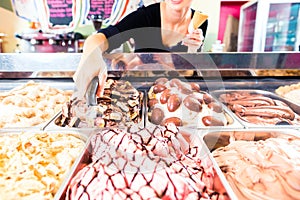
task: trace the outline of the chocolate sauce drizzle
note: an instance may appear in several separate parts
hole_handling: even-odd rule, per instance
[[[156,197],[157,198],[182,199],[188,198],[195,199],[209,199],[214,196],[218,198],[218,192],[213,190],[213,183],[208,181],[214,176],[210,170],[201,165],[205,165],[199,157],[199,147],[195,146],[189,145],[188,149],[182,149],[182,147],[175,145],[180,142],[177,136],[179,130],[170,127],[150,126],[143,129],[133,128],[131,127],[126,130],[116,129],[107,129],[93,136],[91,144],[94,150],[92,156],[92,163],[81,169],[71,182],[67,192],[67,198],[76,197],[76,199],[91,199],[96,196],[100,199],[144,199]]]

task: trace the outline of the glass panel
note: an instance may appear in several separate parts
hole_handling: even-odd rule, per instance
[[[240,43],[240,47],[241,47],[240,51],[251,52],[253,49],[255,24],[256,18],[257,7],[257,3],[254,3],[254,4],[244,9],[244,18],[242,22],[242,38]]]
[[[267,25],[266,36],[265,47],[265,51],[293,51],[297,50],[295,45],[297,40],[297,23],[299,12],[300,3],[280,3],[276,4],[270,4],[270,10]]]

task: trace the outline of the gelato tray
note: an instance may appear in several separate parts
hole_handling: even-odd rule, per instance
[[[76,102],[69,101],[62,107],[62,112],[53,119],[55,126],[62,127],[91,128],[95,127],[102,128],[104,127],[127,126],[134,124],[144,125],[144,92],[136,89],[129,81],[125,80],[120,80],[108,79],[105,84],[104,93],[101,97],[94,93],[95,99],[95,103],[91,106],[87,104],[89,103],[84,101]]]
[[[299,126],[300,124],[300,109],[299,105],[295,104],[290,101],[279,96],[271,92],[260,90],[221,90],[219,91],[213,91],[211,94],[226,106],[230,110],[235,114],[235,118],[241,122],[245,127],[270,126],[284,126],[288,125]]]
[[[222,171],[225,177],[238,199],[260,200],[261,199],[299,199],[300,190],[299,186],[300,180],[300,148],[300,132],[292,129],[272,129],[266,130],[258,129],[254,130],[223,131],[221,132],[211,132],[203,136],[203,139],[211,152],[214,159]]]
[[[200,138],[195,134],[186,131],[182,131],[172,124],[168,124],[166,127],[151,125],[145,128],[134,126],[127,129],[109,128],[98,130],[90,139],[89,148],[92,150],[86,151],[75,171],[70,177],[60,199],[79,199],[87,197],[91,199],[158,199],[162,198],[175,199],[231,199],[230,186],[222,181],[224,177],[222,173],[217,173],[215,166],[212,162],[208,152]]]
[[[0,128],[15,128],[28,127],[41,126],[51,119],[58,112],[62,109],[63,104],[69,101],[70,97],[74,91],[70,90],[64,90],[57,87],[52,87],[49,83],[43,82],[36,82],[31,80],[23,83],[14,82],[15,85],[12,89],[0,91]],[[5,83],[6,87],[10,84]]]
[[[0,195],[2,199],[54,199],[59,192],[63,182],[74,167],[74,163],[78,159],[85,148],[88,138],[88,136],[83,133],[72,131],[46,131],[48,132],[32,130],[8,130],[2,129],[0,132],[0,144],[1,148],[0,155],[0,174]]]
[[[47,128],[54,127],[75,127],[79,128],[94,127],[125,127],[137,124],[145,127],[148,123],[152,124],[165,126],[168,123],[173,123],[178,126],[197,128],[244,128],[232,115],[232,113],[227,111],[225,106],[212,97],[209,93],[200,89],[200,85],[196,82],[190,82],[181,80],[177,78],[169,78],[161,77],[145,86],[145,83],[135,83],[133,84],[125,79],[121,80],[107,79],[103,97],[97,97],[97,105],[90,107],[84,102],[76,105],[71,102],[67,103],[63,108],[61,113],[52,119],[52,121]]]
[[[286,98],[293,102],[294,102],[300,105],[300,82],[295,83],[290,85],[285,85],[278,87],[275,91],[275,93],[284,98]]]
[[[198,128],[213,128],[236,127],[242,127],[240,123],[234,120],[230,113],[225,110],[223,105],[209,94],[202,89],[198,83],[185,81],[175,78],[170,79],[164,78],[158,78],[149,89],[147,97],[147,104],[148,108],[147,117],[149,122],[158,125],[165,125],[168,123],[173,123],[178,126]]]

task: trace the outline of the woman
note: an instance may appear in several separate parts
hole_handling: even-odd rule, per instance
[[[91,80],[93,76],[97,75],[100,70],[103,69],[96,66],[91,66],[86,64],[88,58],[91,54],[95,54],[95,49],[99,49],[100,52],[110,51],[118,47],[123,43],[132,38],[134,39],[135,48],[135,52],[187,52],[189,46],[200,50],[207,28],[207,21],[196,30],[188,31],[194,12],[191,8],[192,0],[166,0],[162,2],[153,4],[146,7],[142,7],[128,15],[115,25],[112,25],[104,29],[100,29],[97,34],[93,34],[86,39],[83,49],[83,55],[80,62],[79,67],[75,74],[74,79],[76,86],[84,89],[88,86],[80,86],[78,85]],[[80,79],[87,78],[87,75],[83,76],[79,75],[82,73],[87,73],[84,68],[89,68],[89,76],[88,80],[78,80]],[[103,82],[103,77],[99,77],[100,81]],[[101,63],[105,66],[104,62]]]
[[[97,34],[91,35],[85,42],[84,49],[88,52],[100,44],[100,46],[103,52],[112,50],[131,38],[133,38],[135,43],[135,52],[187,52],[187,46],[191,45],[200,47],[202,43],[203,37],[200,30],[202,29],[203,34],[205,37],[207,26],[207,20],[202,26],[190,33],[188,33],[188,27],[191,21],[194,12],[190,7],[193,0],[166,0],[162,2],[153,4],[146,7],[143,6],[136,11],[128,15],[115,25],[109,26],[108,28],[99,30]],[[182,40],[186,41],[181,45]],[[189,40],[184,40],[186,36]]]

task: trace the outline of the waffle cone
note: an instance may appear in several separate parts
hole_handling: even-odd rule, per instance
[[[192,18],[193,22],[193,27],[194,29],[198,29],[198,27],[202,25],[205,21],[206,19],[207,21],[208,15],[202,13],[198,11],[195,11],[194,15],[193,16],[193,20]]]

